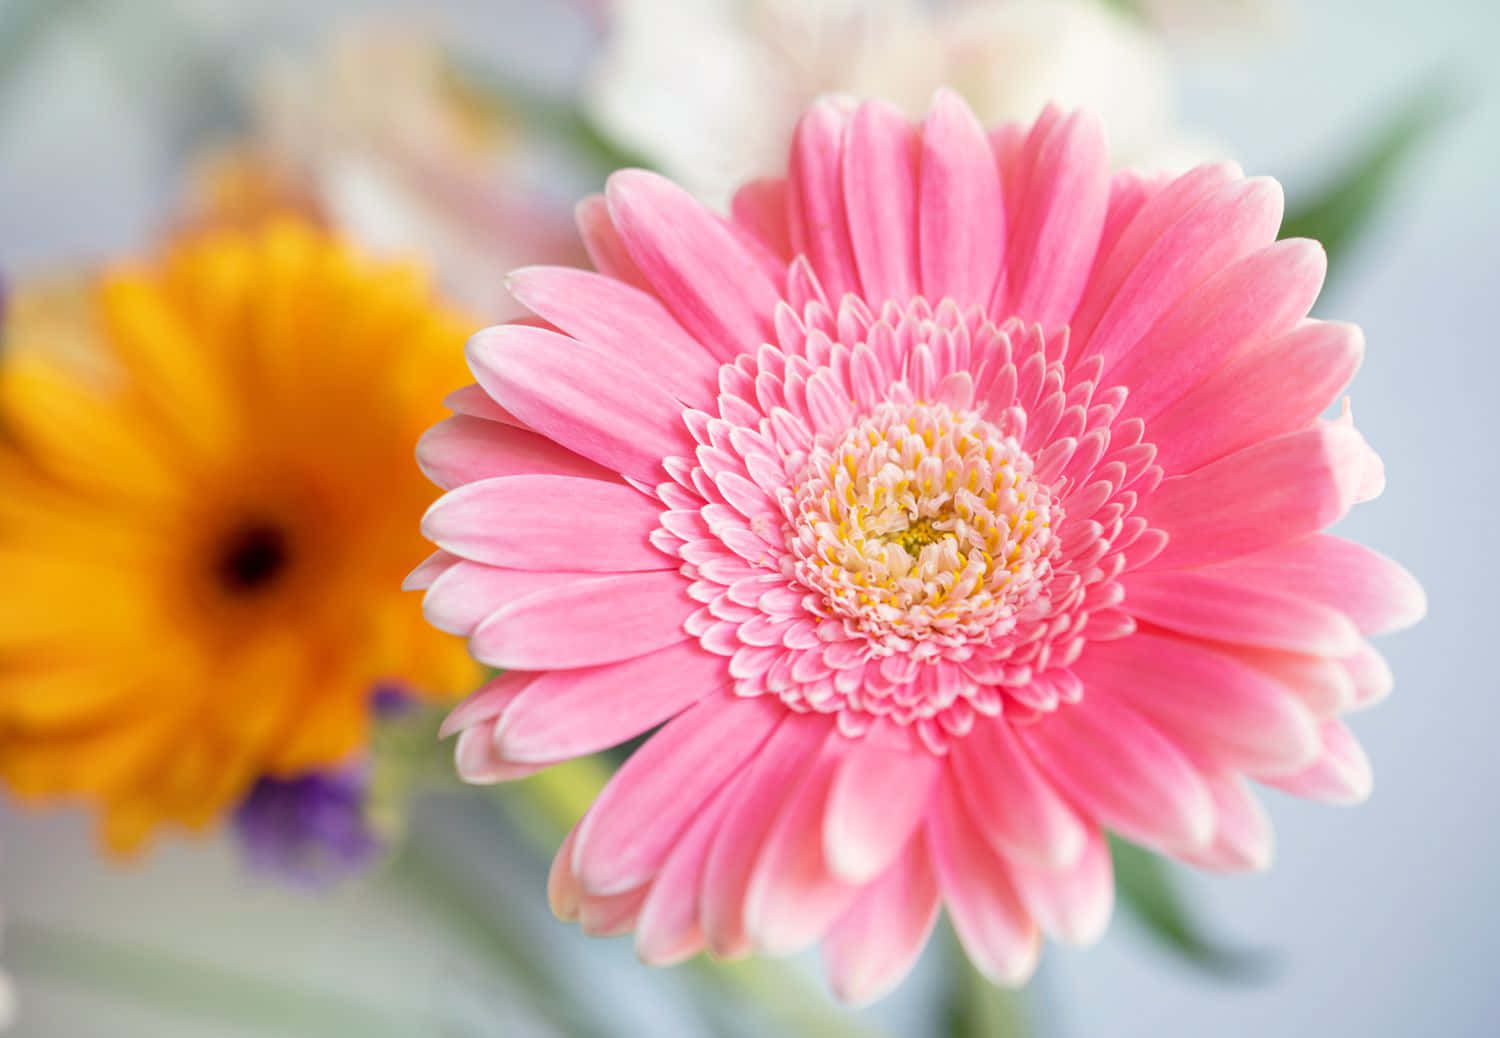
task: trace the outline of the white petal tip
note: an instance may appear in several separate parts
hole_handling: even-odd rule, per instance
[[[869,975],[857,975],[849,977],[830,977],[830,988],[833,994],[847,1009],[860,1009],[878,1001],[890,993],[899,983],[902,977],[884,977],[872,971]]]
[[[456,709],[447,715],[439,727],[437,734],[438,740],[445,740],[458,734],[467,727],[466,720],[461,710]]]
[[[971,956],[971,961],[975,967],[986,980],[999,987],[1012,990],[1024,988],[1035,974],[1040,958],[1040,934],[1032,941],[1025,954],[1004,962],[990,962],[977,960]]]
[[[645,965],[660,967],[674,966],[686,961],[704,950],[705,945],[700,931],[694,926],[692,933],[653,939],[638,929],[634,947],[637,958]]]
[[[863,885],[875,879],[888,863],[872,855],[855,840],[840,836],[831,826],[825,833],[824,851],[826,863],[831,873],[838,879],[851,885]]]

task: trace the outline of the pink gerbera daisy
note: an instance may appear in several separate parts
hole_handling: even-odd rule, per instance
[[[957,96],[942,93],[917,127],[889,106],[819,104],[799,124],[786,177],[746,185],[726,220],[657,175],[625,170],[579,209],[582,234],[599,272],[540,267],[515,273],[510,288],[542,321],[488,329],[468,345],[478,385],[459,391],[418,452],[429,475],[448,490],[423,523],[440,551],[414,575],[432,623],[467,636],[477,659],[506,671],[454,713],[459,771],[472,782],[511,779],[660,727],[624,765],[559,851],[550,886],[555,911],[601,935],[633,929],[646,961],[792,951],[821,938],[835,991],[856,1003],[888,991],[918,955],[942,904],[975,965],[997,983],[1020,984],[1036,965],[1040,933],[1087,943],[1104,930],[1114,895],[1105,829],[1187,861],[1224,870],[1266,866],[1271,832],[1243,777],[1317,799],[1353,802],[1369,792],[1368,762],[1337,716],[1386,694],[1391,674],[1362,636],[1415,621],[1425,606],[1417,583],[1382,555],[1320,532],[1383,485],[1381,465],[1348,418],[1322,419],[1363,352],[1357,328],[1307,318],[1325,270],[1316,242],[1275,240],[1283,203],[1278,184],[1214,164],[1168,180],[1111,172],[1099,123],[1049,109],[1033,124],[985,132]]]

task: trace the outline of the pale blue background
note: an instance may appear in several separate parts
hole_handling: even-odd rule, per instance
[[[1500,7],[1491,0],[1306,0],[1275,37],[1200,57],[1183,69],[1186,117],[1229,143],[1250,171],[1280,176],[1293,192],[1312,185],[1388,109],[1435,71],[1447,73],[1469,103],[1404,175],[1398,193],[1322,305],[1324,314],[1359,321],[1368,333],[1369,355],[1351,394],[1363,429],[1386,459],[1391,489],[1347,521],[1346,532],[1398,556],[1424,580],[1433,606],[1425,625],[1382,643],[1399,677],[1395,696],[1353,722],[1376,764],[1377,792],[1365,807],[1343,811],[1272,797],[1279,842],[1277,867],[1262,877],[1190,878],[1189,889],[1204,919],[1225,939],[1277,950],[1281,971],[1260,987],[1229,987],[1188,970],[1140,939],[1123,919],[1094,950],[1050,949],[1036,993],[1046,1002],[1047,1033],[1077,1038],[1303,1035],[1475,1038],[1500,1034],[1500,824],[1500,680],[1493,658],[1497,564],[1496,414],[1500,151]],[[386,1005],[408,1005],[463,989],[464,959],[407,906],[353,888],[314,916],[295,898],[247,883],[222,848],[170,848],[143,871],[112,874],[91,863],[77,818],[24,819],[0,815],[0,896],[11,915],[91,926],[120,937],[135,933],[216,961],[293,967],[301,978]],[[111,253],[141,243],[168,198],[181,121],[165,99],[145,106],[100,59],[88,33],[69,33],[30,61],[0,105],[0,267],[15,269]],[[545,918],[539,877],[497,858],[491,881],[521,906],[547,955],[585,955],[591,1000],[611,1000],[641,1034],[693,1034],[662,998],[681,978],[639,971],[625,942],[588,942]],[[542,82],[564,83],[582,37],[577,25],[534,2],[425,4]],[[54,985],[26,989],[22,1036],[203,1036],[204,1028]],[[222,55],[231,62],[252,47],[317,36],[338,13],[395,4],[283,2],[246,5],[223,1],[175,5],[225,40]],[[520,994],[489,990],[456,998],[466,1034],[536,1034],[508,1013]],[[868,1013],[893,1033],[915,1034],[936,964],[927,962],[918,982]],[[169,99],[173,71],[160,66],[131,88]],[[119,30],[147,3],[101,4]],[[556,34],[547,48],[509,24],[512,16]]]

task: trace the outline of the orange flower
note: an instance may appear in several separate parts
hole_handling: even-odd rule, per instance
[[[116,851],[137,847],[162,822],[209,826],[262,774],[287,775],[340,761],[366,741],[372,687],[393,680],[422,695],[453,696],[478,676],[456,640],[424,627],[416,602],[399,591],[402,577],[424,554],[416,523],[435,495],[410,459],[419,432],[440,414],[443,391],[460,381],[466,324],[435,301],[420,270],[369,263],[323,233],[293,222],[275,222],[256,231],[222,230],[182,241],[151,265],[108,273],[89,298],[91,343],[54,350],[46,323],[11,322],[0,380],[0,560],[8,583],[0,605],[0,776],[22,797],[81,797],[101,807],[105,842]]]

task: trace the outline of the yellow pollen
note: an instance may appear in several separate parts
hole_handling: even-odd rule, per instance
[[[1056,507],[1046,487],[1034,482],[1032,462],[1014,439],[973,411],[958,411],[943,404],[884,404],[859,420],[842,441],[815,448],[797,492],[798,504],[789,528],[803,581],[823,594],[832,614],[863,631],[887,650],[929,638],[950,647],[1012,629],[1022,611],[1044,591],[1057,541],[1046,528]]]
[[[932,520],[928,518],[921,518],[912,523],[908,527],[889,536],[888,540],[899,545],[914,559],[920,555],[923,548],[951,535],[935,527]]]

